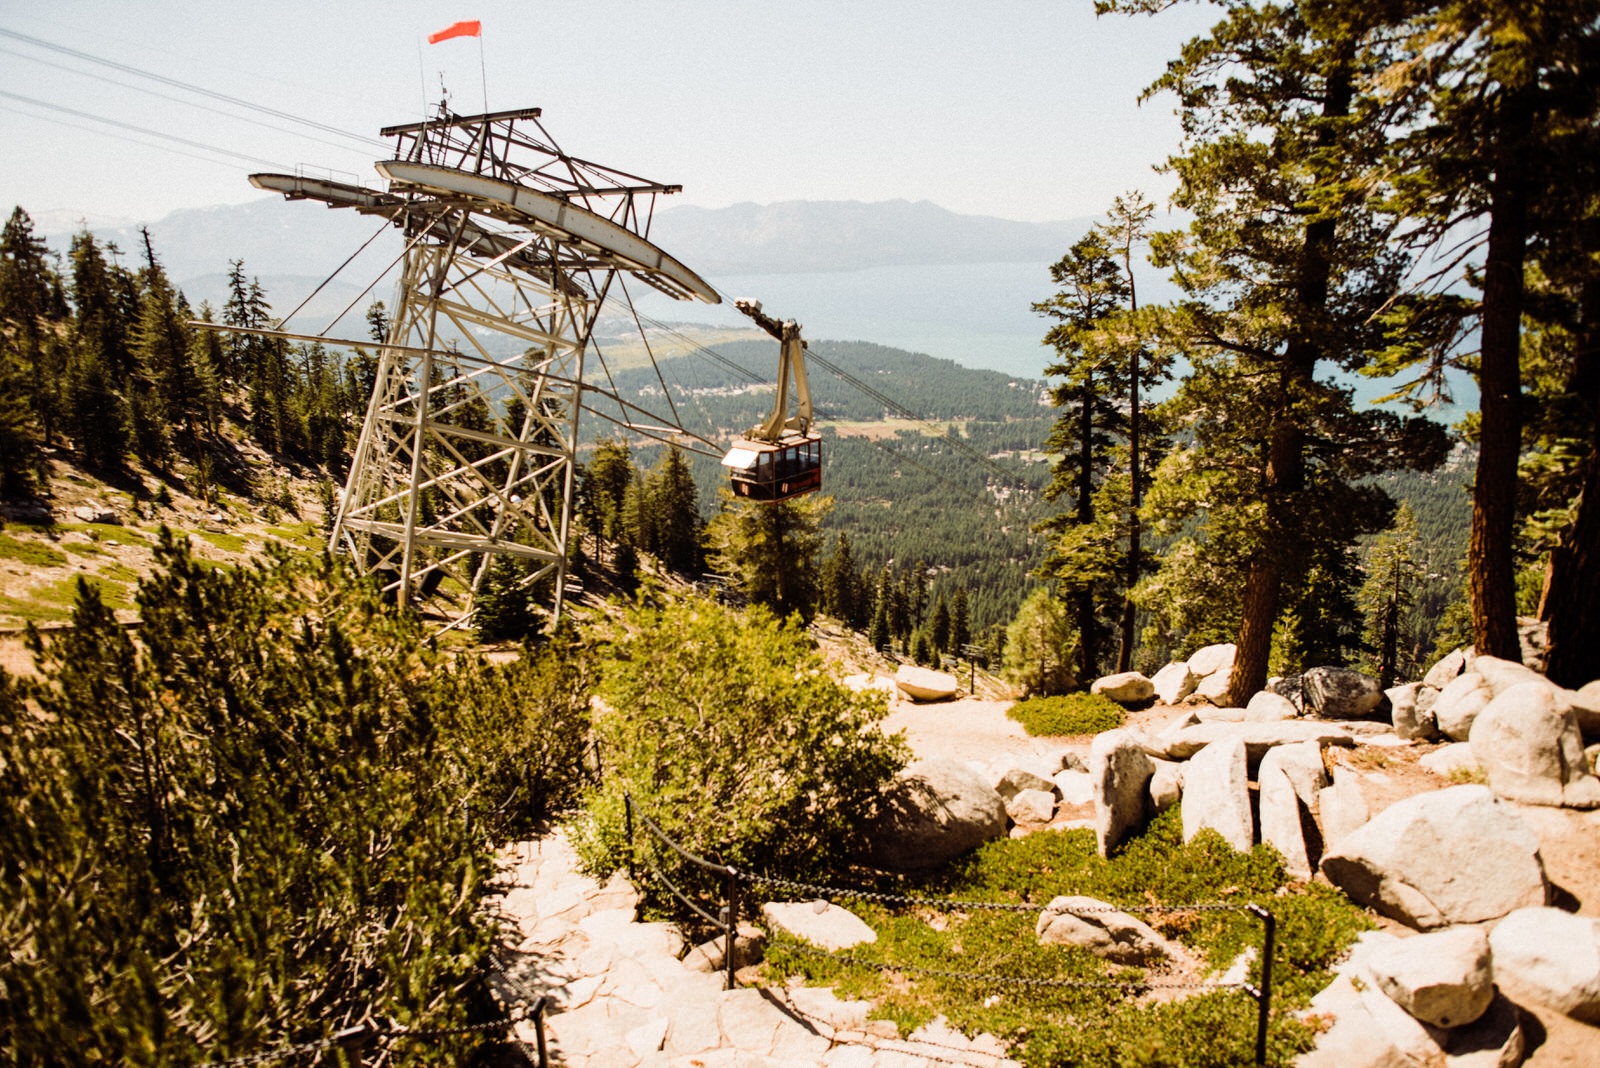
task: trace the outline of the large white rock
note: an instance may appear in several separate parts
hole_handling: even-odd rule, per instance
[[[1371,816],[1371,806],[1358,776],[1345,766],[1335,766],[1333,773],[1333,784],[1319,791],[1317,802],[1318,823],[1325,851],[1331,849],[1349,835],[1367,823]]]
[[[1006,811],[1009,817],[1018,824],[1048,824],[1054,815],[1056,797],[1053,788],[1049,790],[1031,789],[1021,790],[1008,800]]]
[[[1572,695],[1573,707],[1580,729],[1586,741],[1600,738],[1600,678],[1585,684]]]
[[[1488,935],[1478,926],[1461,926],[1391,942],[1375,948],[1367,957],[1367,966],[1380,989],[1415,1018],[1438,1028],[1454,1028],[1473,1022],[1487,1010],[1494,997],[1494,982]]]
[[[1600,780],[1590,773],[1584,757],[1582,737],[1565,691],[1529,671],[1533,679],[1502,689],[1475,719],[1469,736],[1473,754],[1488,776],[1489,785],[1499,797],[1517,802],[1588,809],[1600,807]],[[1479,666],[1491,658],[1479,657]]]
[[[1231,663],[1219,670],[1207,675],[1197,684],[1193,696],[1201,697],[1213,704],[1222,705],[1228,700],[1234,668]]]
[[[1383,691],[1391,706],[1391,721],[1398,739],[1409,741],[1413,740],[1425,742],[1434,741],[1441,737],[1431,701],[1425,709],[1420,705],[1419,696],[1424,687],[1421,683],[1409,683]]]
[[[1170,662],[1156,673],[1151,679],[1152,686],[1159,701],[1164,704],[1171,705],[1176,704],[1193,692],[1201,677],[1189,669],[1188,663],[1178,662]]]
[[[1180,804],[1184,841],[1189,841],[1203,829],[1212,828],[1234,849],[1248,852],[1254,841],[1254,824],[1248,790],[1246,749],[1242,741],[1237,739],[1208,746],[1188,762],[1184,770],[1184,789]]]
[[[985,782],[979,773],[960,761],[927,759],[908,766],[885,791],[877,815],[869,828],[870,856],[878,865],[891,870],[917,870],[938,866],[986,842],[1006,835],[1005,800]]]
[[[1470,668],[1473,659],[1471,647],[1462,647],[1453,651],[1432,666],[1422,679],[1423,684],[1437,690],[1442,690],[1452,680]]]
[[[1600,920],[1571,914],[1551,907],[1533,907],[1516,910],[1496,924],[1489,937],[1494,956],[1495,980],[1515,1000],[1540,1002],[1563,1013],[1591,1023],[1600,1023]]]
[[[874,930],[848,910],[819,899],[808,902],[770,902],[762,905],[761,914],[769,926],[829,952],[836,952],[878,940]]]
[[[1472,670],[1482,677],[1496,696],[1516,686],[1531,682],[1548,682],[1544,676],[1521,663],[1490,656],[1478,656],[1474,662]]]
[[[1236,656],[1237,648],[1234,643],[1223,643],[1204,647],[1192,654],[1186,663],[1189,671],[1198,676],[1205,677],[1224,670],[1231,670]]]
[[[1053,899],[1041,914],[1036,924],[1036,936],[1041,944],[1075,945],[1087,949],[1099,957],[1120,964],[1137,966],[1162,961],[1173,955],[1172,947],[1160,934],[1143,922],[1103,901],[1088,896],[1060,896]]]
[[[1454,741],[1467,741],[1473,721],[1493,697],[1493,691],[1483,676],[1474,671],[1466,671],[1449,682],[1441,691],[1432,708],[1439,732]]]
[[[1320,864],[1323,874],[1361,904],[1419,929],[1496,919],[1518,908],[1546,904],[1548,889],[1538,839],[1532,829],[1485,786],[1464,785],[1418,795],[1393,804],[1358,829],[1334,843]]]
[[[1139,740],[1127,730],[1114,730],[1096,735],[1091,746],[1089,768],[1094,794],[1097,845],[1101,857],[1106,855],[1142,825],[1146,816],[1147,785],[1154,769]]]
[[[1183,764],[1158,758],[1151,758],[1155,769],[1148,785],[1149,800],[1152,812],[1163,812],[1181,799],[1183,788]]]
[[[990,785],[1005,796],[1009,796],[1001,785],[1008,781],[1017,782],[1018,778],[1012,774],[1017,773],[1021,780],[1037,788],[1037,780],[1049,780],[1062,767],[1059,755],[1046,756],[1023,753],[1002,753],[984,766],[984,774]]]
[[[1090,686],[1090,693],[1100,694],[1121,704],[1128,705],[1138,704],[1149,700],[1154,697],[1156,692],[1151,680],[1139,672],[1131,671],[1114,674],[1097,679]]]
[[[1380,989],[1369,967],[1370,956],[1399,941],[1393,934],[1371,930],[1360,936],[1347,959],[1337,966],[1335,980],[1312,999],[1307,1013],[1326,1021],[1331,1019],[1333,1025],[1318,1036],[1315,1048],[1295,1060],[1296,1068],[1512,1068],[1521,1063],[1525,1044],[1516,1008],[1506,997],[1495,995],[1487,1010],[1472,1023],[1449,1029],[1431,1026],[1414,1017]]]
[[[1304,742],[1272,749],[1262,760],[1258,774],[1261,841],[1277,849],[1284,858],[1286,872],[1297,879],[1309,880],[1315,872],[1321,851],[1321,841],[1312,814],[1318,793],[1328,785],[1328,777],[1321,756],[1321,748],[1316,742]]]
[[[1093,778],[1087,771],[1063,770],[1053,777],[1052,782],[1063,803],[1069,805],[1079,805],[1092,804],[1094,800]]]
[[[914,701],[937,701],[951,699],[958,690],[958,683],[954,675],[909,665],[901,665],[896,671],[894,681],[899,690]]]
[[[1024,767],[1014,766],[1005,770],[994,784],[995,791],[1009,801],[1021,792],[1029,790],[1036,791],[1054,792],[1055,787],[1051,777],[1040,774],[1044,769],[1033,770]]]
[[[1274,722],[1294,719],[1298,717],[1299,711],[1291,700],[1270,690],[1264,690],[1255,694],[1248,703],[1245,710],[1245,720],[1253,722]]]
[[[1384,696],[1377,681],[1353,669],[1338,667],[1314,667],[1304,672],[1301,678],[1305,714],[1324,719],[1343,720],[1368,718],[1381,707]]]

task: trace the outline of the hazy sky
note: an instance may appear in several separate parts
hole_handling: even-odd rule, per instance
[[[1041,221],[1099,214],[1119,192],[1138,187],[1160,200],[1170,183],[1150,170],[1176,146],[1178,133],[1170,96],[1138,105],[1138,93],[1215,13],[1195,4],[1153,19],[1094,18],[1092,0],[675,0],[659,3],[448,0],[196,2],[110,0],[0,0],[0,29],[374,139],[380,126],[413,121],[440,95],[441,73],[458,113],[489,109],[542,106],[546,127],[567,152],[685,188],[674,202],[715,207],[746,201],[926,199],[957,212]],[[0,34],[0,206],[151,221],[178,209],[259,199],[244,177],[253,170],[306,168],[375,182],[372,160],[388,157],[383,147],[261,115],[123,70]],[[483,22],[482,42],[467,37],[427,46],[427,33],[472,17]]]

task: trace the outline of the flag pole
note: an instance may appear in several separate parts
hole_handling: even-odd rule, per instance
[[[486,67],[484,56],[483,36],[481,30],[477,36],[479,42],[480,56],[480,75],[482,84],[483,100],[483,113],[488,115],[489,111],[487,100]]]

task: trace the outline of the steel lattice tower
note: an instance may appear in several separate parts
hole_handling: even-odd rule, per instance
[[[348,551],[404,604],[429,598],[451,627],[467,621],[494,556],[509,554],[532,564],[526,582],[550,581],[556,615],[566,595],[575,465],[584,392],[585,357],[597,317],[621,270],[676,298],[719,302],[715,290],[645,238],[656,197],[679,189],[577,159],[561,151],[540,125],[538,108],[458,117],[441,108],[438,120],[384,129],[398,141],[397,158],[375,165],[388,184],[386,192],[296,175],[254,174],[256,186],[389,218],[406,240],[392,318],[380,349],[375,384],[333,530],[332,547]],[[671,434],[675,427],[634,428]]]

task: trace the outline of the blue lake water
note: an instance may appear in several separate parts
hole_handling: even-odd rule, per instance
[[[762,301],[768,314],[799,320],[808,339],[864,341],[950,359],[966,367],[993,370],[1020,377],[1042,378],[1054,352],[1041,341],[1052,321],[1032,311],[1031,305],[1054,294],[1047,263],[989,263],[929,266],[893,266],[841,272],[720,276],[707,279],[728,301],[718,306],[679,302],[635,286],[631,292],[641,313],[666,322],[699,322],[721,326],[744,326],[750,322],[730,305],[733,298],[751,297]],[[1434,414],[1450,422],[1477,405],[1477,387],[1466,375],[1451,376],[1455,405]],[[1141,304],[1174,300],[1179,293],[1167,280],[1152,274],[1137,279]],[[1350,380],[1359,399],[1370,401],[1394,391],[1388,381],[1357,378]]]

